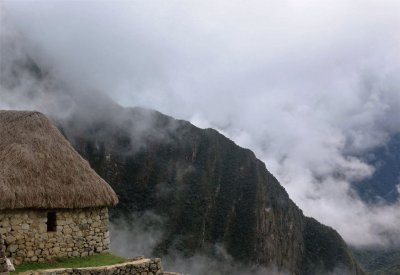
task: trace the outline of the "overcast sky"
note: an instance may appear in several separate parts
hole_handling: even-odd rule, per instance
[[[152,1],[97,1],[5,0],[3,3],[12,21],[27,39],[30,50],[50,63],[64,80],[79,85],[85,89],[104,92],[117,102],[125,106],[146,106],[176,117],[188,120],[200,127],[216,128],[242,146],[252,149],[284,186],[294,201],[308,214],[337,229],[348,242],[354,245],[388,243],[388,239],[381,232],[388,232],[400,242],[400,206],[367,206],[349,191],[349,182],[370,176],[374,169],[355,156],[384,143],[390,134],[400,131],[400,0],[330,0],[198,1]]]

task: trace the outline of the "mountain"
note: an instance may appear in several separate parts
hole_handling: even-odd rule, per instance
[[[120,108],[113,113],[118,114],[118,120],[109,118],[93,121],[86,127],[74,127],[75,118],[63,123],[61,127],[67,137],[75,147],[90,163],[93,168],[112,185],[119,197],[120,203],[112,213],[113,218],[125,218],[127,221],[132,213],[143,213],[150,211],[163,218],[163,236],[152,252],[160,257],[177,251],[188,257],[199,252],[210,255],[215,254],[215,244],[222,245],[230,256],[242,263],[266,266],[273,265],[292,274],[326,274],[336,269],[345,270],[351,274],[363,274],[343,240],[336,231],[311,218],[305,217],[302,212],[290,199],[285,190],[259,159],[249,150],[240,147],[213,129],[200,129],[185,121],[173,119],[158,112],[139,108],[129,109]]]
[[[367,163],[375,168],[375,171],[371,177],[358,182],[353,183],[353,187],[357,190],[361,198],[368,203],[373,204],[392,204],[398,202],[400,196],[398,187],[400,183],[400,134],[393,134],[384,145],[380,146],[361,156]],[[394,275],[400,274],[400,248],[398,245],[384,248],[353,248],[354,255],[367,273],[373,275],[379,275],[383,274]]]
[[[354,254],[355,256],[363,267],[367,274],[372,275],[396,275],[400,274],[400,249],[386,248],[375,248],[373,249],[354,249]]]

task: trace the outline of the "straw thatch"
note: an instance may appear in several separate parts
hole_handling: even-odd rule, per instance
[[[12,111],[0,111],[0,209],[40,208],[44,209],[55,208],[81,208],[114,205],[118,202],[117,196],[110,186],[92,170],[88,162],[80,156],[52,123],[42,114],[38,112]]]

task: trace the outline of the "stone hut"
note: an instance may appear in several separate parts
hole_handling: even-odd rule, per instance
[[[0,233],[5,241],[5,255],[17,265],[24,262],[44,262],[56,257],[78,257],[108,251],[110,243],[108,224],[108,211],[107,206],[114,206],[118,201],[116,194],[108,184],[92,170],[90,166],[73,148],[56,127],[42,114],[38,112],[12,111],[0,111]]]

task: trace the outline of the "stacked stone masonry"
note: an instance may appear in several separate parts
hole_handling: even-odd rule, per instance
[[[161,262],[161,260],[157,258],[155,259],[143,259],[126,263],[109,266],[96,267],[86,268],[77,268],[55,269],[50,270],[30,271],[22,273],[21,275],[91,275],[89,274],[103,275],[164,275]]]
[[[82,257],[108,251],[110,244],[108,225],[108,210],[105,208],[48,210],[0,210],[0,233],[5,240],[5,255],[13,260],[13,263],[17,265],[26,262],[43,262],[60,257]],[[55,227],[53,232],[48,232],[47,218],[49,212],[55,212]]]
[[[0,275],[4,274],[8,274],[8,268],[5,255],[5,246],[4,241],[1,235],[0,236]]]

